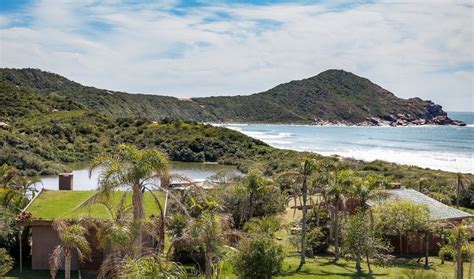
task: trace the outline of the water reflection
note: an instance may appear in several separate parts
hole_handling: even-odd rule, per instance
[[[196,163],[172,162],[171,168],[172,166],[171,172],[176,174],[183,175],[193,180],[204,180],[217,173],[226,173],[237,174],[239,173],[234,166],[204,163]],[[89,177],[89,170],[86,165],[82,164],[71,167],[74,169],[73,186],[74,190],[93,190],[98,188],[98,178],[100,175],[100,170],[93,172],[91,177]],[[38,188],[58,190],[58,176],[45,176],[41,178],[41,184],[38,184]]]

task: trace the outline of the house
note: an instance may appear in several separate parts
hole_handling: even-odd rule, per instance
[[[413,203],[427,206],[430,213],[429,219],[434,223],[445,224],[459,224],[465,219],[473,218],[474,215],[465,212],[449,206],[438,201],[422,193],[412,189],[408,189],[402,186],[398,189],[386,190],[389,194],[388,198],[380,201],[370,201],[366,203],[370,206],[374,206],[381,203],[394,200],[399,200],[408,201]],[[424,241],[420,235],[410,235],[412,236],[402,238],[402,247],[400,247],[398,238],[395,236],[391,240],[391,244],[395,249],[395,253],[399,252],[401,248],[404,253],[411,254],[421,254],[424,250]],[[430,254],[437,254],[442,240],[438,234],[429,234],[429,250]]]
[[[110,214],[105,207],[99,204],[78,208],[79,205],[93,195],[97,191],[74,191],[72,186],[72,174],[61,174],[59,177],[59,190],[52,190],[42,189],[28,205],[24,208],[23,213],[28,213],[29,218],[18,222],[22,226],[29,227],[31,230],[32,251],[31,252],[31,268],[34,270],[48,270],[50,256],[55,247],[60,244],[59,234],[52,227],[52,222],[56,219],[74,219],[82,217],[90,217],[99,220],[106,220],[110,218]],[[100,249],[94,240],[94,232],[89,232],[88,239],[91,244],[92,252],[90,256],[91,261],[79,262],[77,255],[73,255],[71,266],[71,270],[93,271],[98,270],[107,252]],[[144,198],[145,212],[146,216],[159,215],[159,212],[152,194],[148,192],[144,192]],[[166,198],[164,193],[156,191],[156,195],[160,201],[160,203],[166,207]],[[112,195],[112,201],[118,203],[124,192],[115,191]],[[127,201],[131,203],[131,194],[128,194]]]
[[[367,206],[373,206],[394,200],[402,200],[427,206],[430,212],[430,222],[448,225],[451,224],[459,224],[465,219],[473,218],[474,215],[467,213],[442,203],[422,193],[412,189],[408,189],[403,186],[397,189],[385,190],[389,194],[387,198],[380,200],[367,202]],[[419,255],[424,252],[426,241],[419,235],[415,234],[407,237],[403,237],[401,247],[404,254],[408,254]],[[339,205],[339,209],[342,215],[343,210],[347,214],[354,214],[357,210],[358,202],[354,199],[343,199]],[[430,234],[428,246],[430,254],[434,255],[438,253],[442,240],[438,234]],[[400,252],[400,244],[398,236],[387,236],[390,240],[391,244],[394,248],[394,253],[397,254]],[[323,202],[319,196],[311,197],[321,206]],[[302,210],[302,206],[298,204],[289,208],[293,209]],[[306,207],[309,210],[313,209],[314,204],[310,203]],[[295,233],[302,228],[297,227],[291,229]]]

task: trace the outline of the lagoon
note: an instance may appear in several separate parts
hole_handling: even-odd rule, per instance
[[[226,173],[235,174],[239,173],[235,166],[223,165],[211,163],[198,163],[176,162],[171,162],[171,173],[182,175],[193,180],[204,180],[217,173]],[[82,163],[82,164],[73,165],[69,166],[73,169],[73,186],[74,190],[95,190],[98,186],[98,179],[100,175],[100,170],[93,172],[91,177],[89,177],[89,170],[87,164]],[[41,183],[37,184],[37,188],[42,188],[56,190],[58,189],[58,175],[54,176],[42,176],[40,179]]]

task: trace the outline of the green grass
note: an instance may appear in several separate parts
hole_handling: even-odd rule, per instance
[[[375,265],[371,260],[371,265],[373,273],[369,275],[367,266],[364,262],[362,265],[364,272],[359,274],[355,268],[355,262],[350,260],[340,259],[336,264],[331,256],[318,256],[315,258],[307,258],[306,263],[300,271],[296,272],[299,262],[299,255],[293,246],[288,241],[289,235],[288,231],[284,229],[277,232],[275,236],[282,240],[277,240],[280,245],[282,245],[287,254],[287,256],[284,262],[282,273],[276,278],[375,278],[453,278],[455,266],[453,262],[446,261],[443,265],[438,257],[429,257],[430,265],[428,269],[424,269],[424,259],[418,263],[416,258],[404,258],[396,259],[391,263],[384,266]],[[232,267],[229,260],[226,260],[222,273],[222,278],[237,278],[233,272]],[[290,223],[293,219],[293,210],[289,207],[293,205],[291,201],[287,211],[282,217],[285,223]],[[468,278],[469,265],[465,262],[465,278]]]
[[[46,279],[51,278],[51,276],[49,270],[33,270],[29,269],[24,267],[24,268],[22,272],[20,274],[19,267],[14,267],[16,268],[12,270],[4,277],[0,277],[3,278],[17,278],[34,279],[38,279],[42,278]],[[71,271],[71,278],[73,279],[77,278],[88,279],[96,278],[97,277],[95,273],[81,272],[81,277],[78,276],[78,272],[76,271]],[[57,276],[58,279],[64,278],[64,272],[62,271],[58,271]]]
[[[109,218],[109,214],[104,206],[98,204],[79,208],[77,208],[80,204],[95,193],[95,191],[66,191],[44,190],[32,203],[26,210],[32,213],[32,220],[50,221],[59,218],[65,219],[83,217],[91,217],[101,219],[105,219]],[[145,192],[144,196],[145,212],[148,216],[152,214],[158,215],[158,208],[153,197],[149,192]],[[125,192],[121,191],[117,191],[112,193],[112,199],[114,203],[118,203],[120,199]],[[165,195],[161,192],[155,192],[162,206],[164,207]],[[131,193],[127,193],[127,203],[131,204]]]
[[[366,264],[362,265],[364,272],[357,273],[354,262],[342,259],[335,263],[333,262],[333,258],[325,256],[319,256],[314,259],[308,258],[302,269],[298,272],[295,271],[299,264],[299,258],[297,254],[293,254],[285,259],[282,273],[275,278],[283,278],[287,279],[298,278],[404,278],[453,278],[454,272],[454,266],[453,262],[446,262],[442,265],[440,260],[436,257],[430,257],[430,266],[427,270],[423,266],[423,262],[417,263],[415,259],[399,259],[389,266],[377,266],[372,263],[373,274],[368,274]],[[221,278],[237,278],[233,273],[229,262],[227,261],[224,266]],[[468,278],[468,263],[465,263],[465,278]]]

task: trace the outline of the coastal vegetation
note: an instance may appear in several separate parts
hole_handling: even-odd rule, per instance
[[[330,123],[372,125],[393,125],[452,124],[463,125],[461,121],[451,121],[439,105],[418,98],[402,99],[367,79],[342,70],[328,70],[310,78],[281,84],[265,92],[241,96],[214,97],[183,99],[164,96],[137,94],[129,94],[122,92],[115,92],[82,85],[58,75],[35,69],[0,69],[0,82],[31,91],[40,96],[53,96],[57,98],[69,97],[79,104],[94,111],[115,117],[146,117],[156,120],[168,118],[204,122],[235,122],[294,123],[319,124]]]
[[[336,275],[341,266],[346,271],[339,273],[355,276],[376,276],[397,271],[408,275],[415,270],[424,273],[436,272],[440,275],[451,276],[456,271],[457,279],[468,274],[472,257],[472,249],[469,244],[470,230],[463,224],[445,228],[449,236],[440,255],[447,261],[451,260],[457,263],[456,268],[449,263],[441,264],[432,255],[426,266],[410,260],[406,250],[397,255],[392,253],[390,241],[392,235],[408,236],[413,233],[435,232],[435,228],[428,225],[427,215],[429,211],[425,207],[407,202],[387,202],[371,207],[361,203],[365,196],[352,193],[362,193],[359,175],[338,165],[338,179],[328,183],[328,166],[331,162],[312,162],[308,159],[294,163],[303,167],[288,187],[288,181],[280,177],[269,177],[255,170],[250,171],[247,175],[235,177],[231,180],[215,180],[212,189],[205,189],[192,183],[186,191],[174,191],[166,185],[167,161],[161,161],[163,155],[156,150],[139,150],[129,146],[122,146],[117,150],[127,163],[122,167],[98,155],[95,160],[110,170],[103,173],[100,179],[100,191],[89,191],[85,197],[86,202],[69,205],[69,211],[84,208],[88,214],[65,218],[58,214],[40,218],[44,221],[52,219],[60,235],[61,243],[51,254],[51,270],[53,277],[61,260],[68,262],[72,250],[79,248],[86,262],[91,248],[86,240],[87,236],[96,238],[101,247],[112,249],[102,264],[98,274],[100,278],[109,278],[119,274],[126,274],[131,277],[182,278],[202,275],[209,279],[224,276],[243,278],[271,278],[279,276],[295,278],[319,274]],[[125,180],[135,176],[142,185],[155,190],[166,189],[169,196],[166,214],[160,210],[166,206],[162,198],[153,199],[152,191],[146,190],[148,201],[143,200],[142,207],[149,204],[140,216],[134,214],[134,208],[140,208],[140,204],[132,198],[135,179]],[[42,198],[34,202],[25,212],[4,207],[18,213],[17,221],[36,219],[45,213],[44,205],[53,205],[59,202]],[[291,214],[292,197],[297,199],[302,210],[306,207],[307,246],[292,246],[290,238],[302,233],[302,214]],[[287,199],[273,199],[272,203],[280,205],[273,209],[262,203],[262,197],[273,191],[278,192]],[[239,201],[247,206],[236,209],[229,201],[229,189],[235,189],[230,195],[243,196]],[[302,184],[306,178],[308,204],[302,203]],[[378,183],[370,183],[377,186],[378,196],[383,201],[382,192],[390,186]],[[342,204],[348,204],[355,198],[354,214],[344,207],[334,208]],[[130,187],[130,191],[119,190],[115,185]],[[344,194],[338,190],[337,195],[332,188],[345,187]],[[15,185],[11,181],[1,187],[9,189]],[[102,208],[101,219],[97,219],[97,207]],[[142,241],[145,235],[153,238],[154,242]],[[305,251],[306,258],[301,266],[301,251]],[[51,193],[74,193],[77,191],[52,191]],[[243,225],[232,222],[243,218]],[[308,164],[314,164],[310,173]],[[70,274],[66,264],[66,277]],[[95,236],[89,234],[93,231],[98,231]],[[18,246],[15,240],[11,248]],[[449,252],[452,258],[446,257]]]
[[[110,153],[117,145],[124,144],[134,145],[138,148],[155,148],[163,151],[170,160],[192,162],[215,162],[235,165],[244,173],[255,168],[268,177],[277,176],[286,172],[295,172],[298,168],[298,161],[304,158],[311,158],[318,162],[322,160],[336,160],[337,164],[361,174],[376,174],[382,176],[385,183],[393,183],[416,189],[444,203],[473,208],[474,186],[471,174],[456,174],[447,172],[400,165],[380,161],[366,162],[343,158],[329,158],[310,153],[276,149],[258,140],[246,136],[236,131],[201,123],[167,118],[155,121],[152,116],[119,118],[80,102],[78,97],[61,93],[62,87],[77,89],[71,85],[65,86],[71,82],[57,76],[34,70],[2,70],[2,81],[0,81],[0,101],[4,104],[0,108],[0,122],[4,123],[0,128],[0,164],[14,165],[20,173],[29,176],[54,174],[69,170],[68,164],[74,162],[90,162],[96,155]]]
[[[0,127],[0,227],[0,243],[8,253],[1,253],[2,273],[12,267],[11,254],[18,260],[21,242],[28,245],[30,234],[28,226],[21,227],[17,224],[36,218],[54,222],[62,243],[51,258],[51,273],[54,277],[60,260],[69,264],[71,252],[78,249],[87,258],[89,249],[84,241],[91,230],[97,231],[98,246],[112,249],[99,270],[99,277],[113,277],[121,273],[131,277],[177,278],[197,276],[212,278],[223,276],[247,278],[302,277],[306,275],[336,272],[353,276],[367,276],[418,269],[453,275],[455,267],[431,263],[425,253],[425,264],[413,263],[401,248],[396,256],[389,242],[391,237],[406,237],[416,233],[426,238],[438,228],[431,225],[426,208],[407,202],[390,202],[368,207],[369,201],[384,200],[387,190],[402,186],[412,188],[446,204],[474,209],[474,191],[473,176],[400,165],[380,161],[366,162],[334,156],[328,157],[306,152],[277,149],[235,131],[194,121],[251,119],[259,101],[279,108],[271,122],[278,122],[279,117],[304,122],[310,119],[309,115],[282,110],[278,102],[292,103],[281,96],[297,88],[294,99],[303,104],[308,92],[324,95],[336,91],[338,101],[357,104],[367,98],[360,92],[372,92],[371,98],[383,98],[389,105],[380,108],[377,102],[364,113],[354,109],[351,115],[324,113],[327,121],[363,121],[370,116],[383,117],[399,105],[411,110],[401,113],[416,115],[414,119],[443,116],[442,108],[421,100],[406,100],[399,104],[384,90],[366,80],[362,81],[345,72],[329,71],[311,79],[279,86],[270,92],[223,101],[227,117],[216,105],[217,99],[209,98],[184,101],[171,98],[110,92],[80,85],[55,75],[35,70],[6,70],[1,71],[0,90]],[[27,211],[22,210],[37,193],[35,176],[68,171],[67,163],[79,161],[89,164],[92,170],[102,168],[99,191],[43,191]],[[192,184],[186,191],[174,191],[169,187],[172,179],[187,181],[184,177],[172,177],[169,173],[169,160],[192,162],[213,162],[236,165],[243,174],[229,180],[214,176],[210,190]],[[469,227],[460,224],[449,228],[440,259],[455,261],[458,277],[472,259]],[[230,107],[231,103],[244,108],[242,115]],[[146,237],[151,237],[153,245],[146,245]],[[315,111],[320,104],[313,103]],[[353,203],[352,211],[346,206]],[[425,115],[428,106],[431,114]]]

